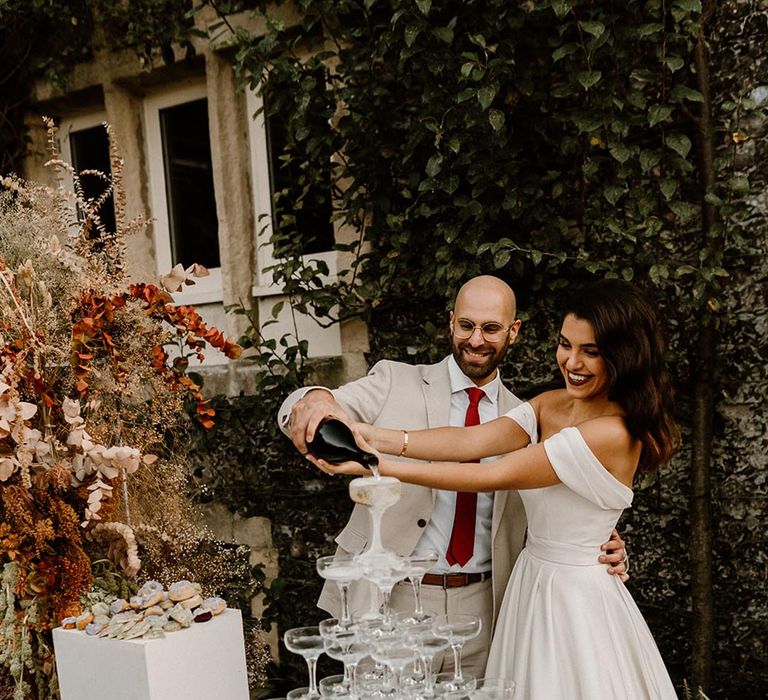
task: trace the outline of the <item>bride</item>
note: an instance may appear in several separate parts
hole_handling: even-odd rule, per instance
[[[663,347],[654,311],[636,287],[617,280],[605,280],[571,296],[563,310],[556,359],[566,387],[541,394],[492,422],[466,428],[442,428],[412,432],[355,424],[359,446],[387,453],[434,461],[428,464],[380,458],[381,473],[403,481],[439,489],[473,492],[520,489],[528,519],[527,542],[508,583],[491,647],[486,676],[515,680],[522,699],[535,700],[665,699],[677,697],[653,638],[632,597],[617,577],[607,577],[593,555],[633,499],[632,483],[636,472],[652,470],[669,459],[679,436],[670,412],[670,394],[663,358]],[[310,455],[309,459],[327,473],[367,474],[358,463],[331,465]],[[487,463],[459,463],[496,455],[506,456]]]

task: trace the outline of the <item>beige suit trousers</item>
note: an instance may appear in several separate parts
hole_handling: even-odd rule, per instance
[[[438,615],[459,613],[479,615],[482,621],[482,629],[478,637],[465,643],[461,657],[462,672],[480,679],[484,676],[490,643],[494,612],[493,607],[493,591],[491,579],[462,587],[444,589],[440,586],[421,585],[421,599],[424,610]],[[392,609],[399,611],[414,611],[415,603],[413,588],[409,583],[401,582],[393,588],[391,600]],[[434,669],[438,672],[452,672],[454,668],[453,652],[449,649],[440,658],[435,660]]]

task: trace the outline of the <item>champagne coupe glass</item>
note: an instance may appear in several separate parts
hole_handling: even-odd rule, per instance
[[[476,688],[470,695],[472,700],[510,700],[513,698],[516,684],[512,681],[504,679],[494,678],[486,678],[482,679],[477,679]]]
[[[334,618],[329,618],[321,621],[318,625],[319,632],[324,641],[324,644],[330,640],[338,641],[339,644],[348,646],[357,639],[357,634],[352,626],[341,626],[341,620]],[[344,671],[344,679],[348,686],[351,682],[347,666],[345,664]]]
[[[346,700],[354,697],[351,693],[343,675],[332,675],[320,679],[318,686],[321,698],[333,698],[337,700]]]
[[[408,574],[408,565],[409,559],[389,551],[385,551],[378,554],[370,554],[366,552],[357,558],[362,568],[364,578],[374,583],[381,593],[383,600],[382,608],[384,624],[387,629],[392,629],[392,619],[390,601],[392,589],[397,582],[406,578]],[[371,611],[370,615],[376,616],[375,612]]]
[[[413,614],[414,619],[419,620],[426,618],[422,605],[421,598],[421,579],[435,564],[439,558],[438,552],[434,550],[428,550],[421,552],[416,552],[409,557],[408,578],[413,587],[415,599],[415,610]]]
[[[392,615],[392,622],[397,634],[415,649],[416,655],[411,676],[404,676],[404,684],[419,684],[422,680],[426,681],[429,670],[425,668],[423,660],[419,654],[417,640],[426,635],[431,635],[432,624],[436,616],[433,612],[423,613],[422,619],[416,619],[411,612],[401,612]],[[404,686],[403,691],[408,690]]]
[[[479,636],[482,626],[482,622],[479,616],[466,614],[449,614],[438,616],[434,621],[432,630],[434,635],[446,639],[451,647],[454,655],[454,666],[453,689],[458,690],[465,686],[461,666],[461,653],[464,643]]]
[[[447,650],[449,646],[448,640],[433,634],[430,627],[427,631],[417,628],[405,631],[405,643],[414,649],[423,666],[424,680],[424,686],[420,696],[427,698],[435,698],[435,677],[432,670],[435,657]]]
[[[356,682],[358,690],[358,700],[372,700],[374,699],[391,700],[389,693],[392,684],[388,679],[390,674],[386,666],[376,661],[369,655],[358,664],[356,671]]]
[[[360,559],[367,556],[376,557],[389,552],[382,546],[381,533],[381,522],[383,513],[400,499],[401,489],[401,482],[393,477],[373,476],[375,477],[360,477],[352,480],[349,485],[349,493],[352,500],[368,507],[372,525],[372,535],[370,545],[367,551],[360,555]]]
[[[383,694],[378,691],[386,687],[387,666],[374,659],[369,649],[369,658],[373,665],[364,661],[358,665],[356,676],[356,682],[364,698],[379,697]],[[384,620],[380,617],[371,619],[364,618],[357,623],[356,628],[361,640],[367,643],[371,649],[378,642],[394,638],[397,633],[393,627],[385,625]]]
[[[324,642],[317,626],[288,629],[284,634],[284,642],[287,649],[292,652],[300,655],[305,659],[308,669],[309,685],[305,694],[292,697],[308,700],[319,698],[316,679],[316,668],[317,660],[324,651]]]
[[[336,660],[341,661],[344,665],[344,682],[351,695],[357,694],[355,675],[356,666],[361,659],[368,655],[370,646],[354,626],[346,627],[339,626],[337,618],[330,618],[319,622],[319,630],[324,642],[324,648],[327,655]]]
[[[348,591],[351,583],[362,576],[361,568],[356,562],[355,555],[333,555],[320,557],[316,563],[317,571],[322,578],[335,582],[340,593],[342,608],[339,626],[349,626],[352,622],[349,610]]]
[[[469,676],[464,676],[461,683],[461,687],[457,686],[454,673],[449,671],[440,673],[436,675],[434,680],[435,696],[441,698],[449,697],[453,700],[457,698],[462,698],[466,699],[467,694],[475,688],[476,682],[476,678]]]
[[[478,679],[475,686],[466,688],[462,690],[448,691],[442,696],[449,700],[510,700],[514,697],[515,682],[503,679],[485,678],[487,679]]]
[[[356,670],[358,663],[370,654],[370,646],[367,642],[359,640],[356,634],[352,640],[348,639],[349,632],[342,631],[324,639],[325,651],[329,657],[342,662],[344,666],[343,680],[351,697],[357,697],[358,693],[356,677]]]
[[[401,698],[402,678],[406,666],[413,661],[416,655],[412,648],[404,644],[402,640],[396,636],[388,639],[383,639],[372,645],[371,651],[371,655],[374,660],[387,666],[392,672],[394,688],[394,698]]]

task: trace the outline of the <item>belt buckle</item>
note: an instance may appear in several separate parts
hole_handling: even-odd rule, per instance
[[[447,573],[443,573],[442,576],[442,586],[443,590],[447,590],[449,588],[448,583],[448,577],[451,575]]]

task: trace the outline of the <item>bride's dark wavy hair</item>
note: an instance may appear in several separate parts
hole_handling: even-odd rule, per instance
[[[609,398],[617,402],[625,411],[625,421],[630,434],[642,443],[639,470],[650,471],[669,460],[680,443],[680,433],[672,414],[672,391],[664,360],[664,343],[660,332],[654,307],[641,291],[634,285],[620,280],[604,280],[585,287],[565,300],[562,317],[572,314],[592,325],[599,351],[606,364],[609,377]]]

